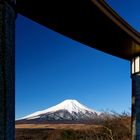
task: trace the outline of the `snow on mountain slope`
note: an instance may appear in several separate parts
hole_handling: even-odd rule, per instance
[[[20,118],[20,120],[25,119],[29,120],[41,118],[45,118],[49,119],[49,120],[53,118],[54,120],[56,119],[60,120],[61,119],[77,119],[78,121],[78,118],[88,118],[93,117],[96,113],[96,115],[100,115],[100,112],[90,109],[84,105],[83,105],[76,100],[72,100],[68,99],[69,100],[66,100],[54,106],[44,110],[40,111],[38,111],[22,118]]]

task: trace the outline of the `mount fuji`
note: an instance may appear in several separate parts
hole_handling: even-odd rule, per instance
[[[17,122],[22,123],[36,123],[53,122],[70,121],[87,121],[92,120],[97,117],[102,113],[97,111],[96,111],[87,107],[84,105],[80,103],[76,100],[67,99],[60,103],[54,106],[44,110],[33,113],[17,120]]]

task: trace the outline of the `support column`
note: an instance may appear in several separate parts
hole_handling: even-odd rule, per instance
[[[140,140],[140,56],[136,56],[138,57],[133,58],[132,63],[132,78],[131,76],[132,80],[132,140]]]
[[[0,140],[14,140],[15,138],[15,92],[15,20],[16,16],[14,8],[15,3],[14,0],[0,0]]]

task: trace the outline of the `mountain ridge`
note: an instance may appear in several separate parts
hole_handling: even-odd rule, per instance
[[[28,122],[32,121],[37,122],[54,121],[86,121],[91,120],[100,115],[102,113],[91,109],[77,101],[78,100],[72,99],[67,99],[56,105],[51,107],[44,110],[35,112],[22,118],[18,119],[18,121],[22,121],[24,122],[28,121]]]

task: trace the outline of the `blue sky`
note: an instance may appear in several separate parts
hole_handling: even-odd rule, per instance
[[[19,14],[16,21],[16,118],[19,118],[39,110],[42,110],[54,105],[66,99],[75,99],[86,105],[91,108],[101,111],[102,110],[113,110],[117,112],[130,111],[131,103],[131,89],[130,66],[129,62],[113,56],[109,55],[86,46],[79,43],[63,36],[24,17]],[[125,2],[121,0],[108,0],[109,4],[128,22],[136,29],[140,32],[140,19],[138,3],[140,4],[140,2],[132,0],[127,0],[127,7]]]

